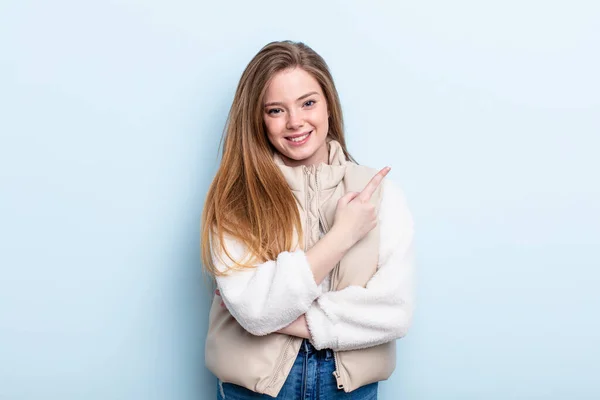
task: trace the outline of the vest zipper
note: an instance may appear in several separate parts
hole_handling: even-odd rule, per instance
[[[287,341],[285,345],[284,350],[280,356],[279,360],[278,360],[276,369],[268,383],[265,388],[266,389],[267,389],[271,388],[275,381],[278,376],[279,371],[282,369],[282,365],[284,361],[287,357],[286,356],[288,350],[292,343],[294,339],[294,337],[290,336]]]
[[[278,362],[274,373],[266,387],[267,389],[271,387],[274,383],[279,371],[281,370],[283,361],[286,357],[285,356],[289,348],[293,342],[294,338],[290,336],[284,347],[284,350]],[[303,165],[302,167],[305,177],[305,205],[308,206],[308,186],[309,172],[307,167]],[[309,230],[305,229],[304,251],[306,252],[308,247],[308,231]],[[310,225],[309,224],[308,209],[306,215],[306,226]]]
[[[308,182],[309,176],[309,172],[307,166],[302,166],[305,177],[304,181],[305,185],[305,207],[306,219],[305,226],[308,227],[310,222],[309,219],[309,213],[308,208],[310,207],[309,202],[309,195],[308,190],[309,186]],[[308,248],[309,236],[309,230],[304,228],[304,234],[305,238],[304,243],[304,251],[306,252]]]
[[[342,390],[344,387],[342,380],[342,377],[339,371],[339,366],[338,355],[336,351],[333,351],[334,356],[335,370],[333,374],[336,380],[337,388]],[[317,198],[317,204],[318,210],[319,220],[323,227],[325,233],[329,232],[329,228],[327,223],[321,212],[321,208],[319,202],[320,198]],[[317,197],[320,192],[318,176],[319,169],[320,165],[317,168],[315,176],[316,183]],[[329,290],[332,291],[334,287],[333,279],[330,280],[330,286]],[[333,268],[338,268],[339,262],[338,264]]]
[[[336,380],[337,385],[337,389],[343,389],[344,387],[343,385],[341,376],[337,369],[337,356],[335,352],[334,353],[334,359],[336,363],[336,369],[333,373],[334,376]]]

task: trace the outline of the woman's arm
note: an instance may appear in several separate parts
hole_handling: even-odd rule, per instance
[[[328,272],[332,270],[349,248],[345,238],[336,231],[326,235],[307,252],[301,250],[280,253],[277,258],[258,265],[250,269],[230,271],[227,276],[217,276],[216,280],[222,300],[229,311],[243,328],[255,335],[266,335],[287,326],[307,311],[314,300],[321,292],[318,286]],[[225,238],[225,244],[233,258],[241,259],[245,254],[245,249],[237,240]],[[233,261],[222,254],[223,261],[213,256],[216,268],[223,272],[233,265]]]
[[[320,284],[350,248],[361,239],[377,225],[378,217],[374,206],[370,201],[373,194],[391,169],[387,166],[373,176],[361,192],[348,192],[338,200],[332,228],[328,233],[307,252],[307,257],[317,283]]]
[[[299,337],[309,339],[311,339],[311,337],[306,320],[305,313],[289,325],[276,332],[278,333],[287,334],[287,335]]]
[[[318,349],[329,348],[337,351],[350,350],[369,347],[388,342],[405,335],[412,321],[413,307],[414,265],[413,222],[405,200],[399,188],[390,181],[386,181],[380,210],[380,254],[378,270],[365,287],[351,286],[339,291],[324,293],[312,304],[305,316],[313,345]],[[295,332],[303,332],[296,327]]]
[[[363,191],[359,193],[349,193],[342,197],[338,203],[333,228],[306,253],[301,250],[280,253],[276,260],[271,260],[250,269],[232,271],[226,276],[215,277],[224,304],[241,326],[253,335],[265,335],[279,330],[289,325],[308,310],[314,300],[320,293],[318,286],[351,247],[375,226],[377,219],[369,199],[390,169],[385,168],[372,178]],[[225,246],[234,259],[241,260],[246,254],[245,249],[239,241],[225,238]],[[221,257],[213,257],[216,268],[222,271],[228,270],[234,263],[223,253]]]

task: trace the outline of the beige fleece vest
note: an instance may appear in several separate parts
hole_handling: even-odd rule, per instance
[[[275,333],[264,336],[253,336],[242,328],[226,309],[220,306],[220,298],[215,296],[210,311],[208,332],[205,347],[205,360],[207,368],[222,381],[236,384],[256,392],[276,397],[283,385],[294,363],[303,339]],[[378,171],[347,161],[338,142],[333,140],[329,142],[329,165],[323,164],[293,168],[285,166],[278,155],[274,156],[275,163],[279,166],[297,201],[302,221],[306,251],[319,240],[319,223],[326,233],[333,224],[338,199],[350,191],[360,192]],[[388,379],[395,368],[396,361],[395,341],[360,350],[334,352],[336,367],[335,374],[339,389],[349,392],[369,383]],[[340,290],[351,285],[364,286],[377,270],[379,243],[379,227],[376,227],[348,251],[332,272],[330,290]],[[379,207],[381,195],[381,184],[370,200]]]

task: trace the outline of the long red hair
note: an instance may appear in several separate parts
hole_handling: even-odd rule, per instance
[[[328,136],[340,143],[347,159],[353,160],[347,150],[344,137],[342,112],[338,94],[328,67],[322,57],[304,43],[283,41],[269,43],[260,50],[246,67],[239,82],[228,117],[222,140],[223,151],[220,165],[207,194],[202,216],[201,237],[201,250],[203,266],[212,275],[224,275],[216,268],[212,257],[213,253],[222,259],[223,254],[234,261],[234,268],[251,268],[253,264],[275,259],[280,252],[293,250],[295,246],[304,244],[294,242],[295,237],[302,241],[302,229],[299,212],[294,198],[278,167],[273,160],[274,149],[268,140],[262,114],[264,97],[269,80],[278,72],[298,66],[311,74],[319,83],[326,99],[330,116]],[[223,244],[225,235],[241,242],[248,251],[244,260],[235,259]]]

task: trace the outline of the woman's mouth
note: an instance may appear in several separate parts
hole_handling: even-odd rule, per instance
[[[303,144],[306,143],[313,131],[312,130],[308,132],[303,134],[286,137],[287,140],[293,145],[298,146]]]

